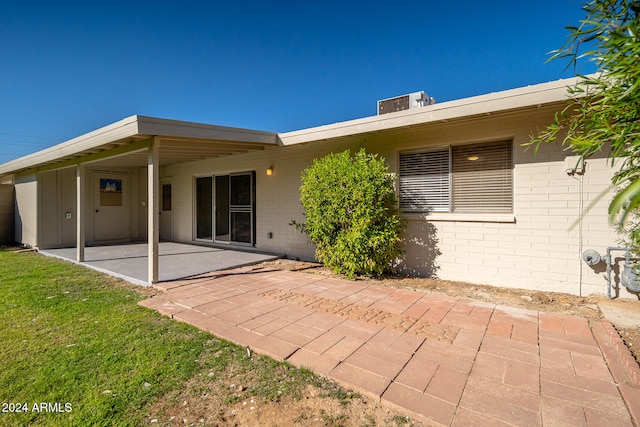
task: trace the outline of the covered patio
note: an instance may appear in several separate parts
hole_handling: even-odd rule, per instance
[[[67,259],[145,285],[271,258],[234,247],[238,241],[249,250],[255,241],[255,202],[229,206],[228,222],[243,220],[244,229],[236,225],[226,242],[234,250],[216,249],[212,237],[207,248],[181,244],[159,244],[160,240],[175,241],[172,228],[189,223],[191,215],[171,208],[172,176],[162,176],[160,168],[181,163],[260,151],[281,145],[276,133],[171,120],[135,115],[52,147],[0,166],[0,182],[13,183],[16,195],[16,219],[19,223],[16,240],[27,246],[39,248],[44,253]],[[198,229],[194,225],[193,240],[206,244]],[[250,191],[254,181],[251,175],[245,173],[248,183],[243,189]],[[111,245],[143,241],[145,244]]]
[[[233,249],[219,248],[168,242],[160,242],[158,256],[158,281],[163,282],[181,279],[209,272],[238,267],[278,258],[280,255]],[[149,255],[147,242],[130,244],[86,247],[84,261],[79,263],[76,259],[76,248],[49,249],[40,251],[43,255],[51,256],[70,261],[124,280],[136,284],[145,286],[149,285],[148,273]]]

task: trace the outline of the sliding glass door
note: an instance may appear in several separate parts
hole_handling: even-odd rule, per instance
[[[215,240],[221,242],[230,242],[229,223],[230,219],[229,204],[230,195],[229,176],[227,175],[223,175],[219,176],[215,176],[215,228],[216,226]]]
[[[255,173],[244,173],[200,177],[196,178],[196,201],[196,230],[195,235],[197,240],[212,241],[222,243],[231,243],[254,244],[255,229],[254,225],[255,219]],[[212,236],[212,230],[216,231]]]
[[[195,188],[196,196],[196,239],[201,240],[212,240],[212,177],[198,177],[196,180]]]

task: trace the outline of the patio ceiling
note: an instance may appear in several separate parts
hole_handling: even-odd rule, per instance
[[[231,155],[263,150],[275,144],[218,140],[196,139],[190,139],[159,136],[158,140],[160,141],[159,153],[160,166]],[[139,150],[127,152],[126,154],[112,157],[107,157],[99,161],[102,166],[137,167],[147,167],[148,155],[146,147]],[[115,148],[130,146],[137,142],[149,140],[152,136],[138,136],[131,138],[131,141],[115,142],[97,152],[107,152]],[[93,154],[92,152],[84,152],[81,156]]]

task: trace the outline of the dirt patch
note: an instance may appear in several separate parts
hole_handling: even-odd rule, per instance
[[[167,402],[159,402],[164,408],[155,408],[148,420],[150,425],[171,426],[276,426],[280,427],[297,426],[342,426],[346,427],[367,426],[404,426],[421,427],[426,425],[394,412],[378,403],[361,396],[346,401],[323,395],[317,388],[310,386],[304,391],[302,398],[297,399],[287,396],[276,402],[263,400],[249,396],[234,404],[225,404],[221,396],[210,395],[196,396],[179,396],[183,400],[179,405],[167,406]]]
[[[274,384],[297,380],[291,371],[297,369],[287,367],[283,364],[275,365],[263,362],[266,356],[256,356],[255,369],[247,368],[247,359],[240,355],[237,359],[225,364],[222,370],[203,370],[191,379],[174,395],[164,396],[150,408],[146,424],[156,426],[284,426],[330,426],[334,427],[379,426],[404,426],[421,427],[426,425],[395,412],[373,400],[355,393],[347,391],[331,381],[317,377],[310,383],[302,382],[299,390],[288,390],[279,395],[265,393],[264,387],[273,388]],[[262,369],[271,369],[266,376],[255,372]],[[211,359],[206,354],[202,359]]]

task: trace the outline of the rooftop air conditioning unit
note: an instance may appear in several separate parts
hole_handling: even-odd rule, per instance
[[[415,108],[431,105],[435,103],[435,99],[427,95],[424,91],[420,91],[405,95],[377,101],[378,115]]]

